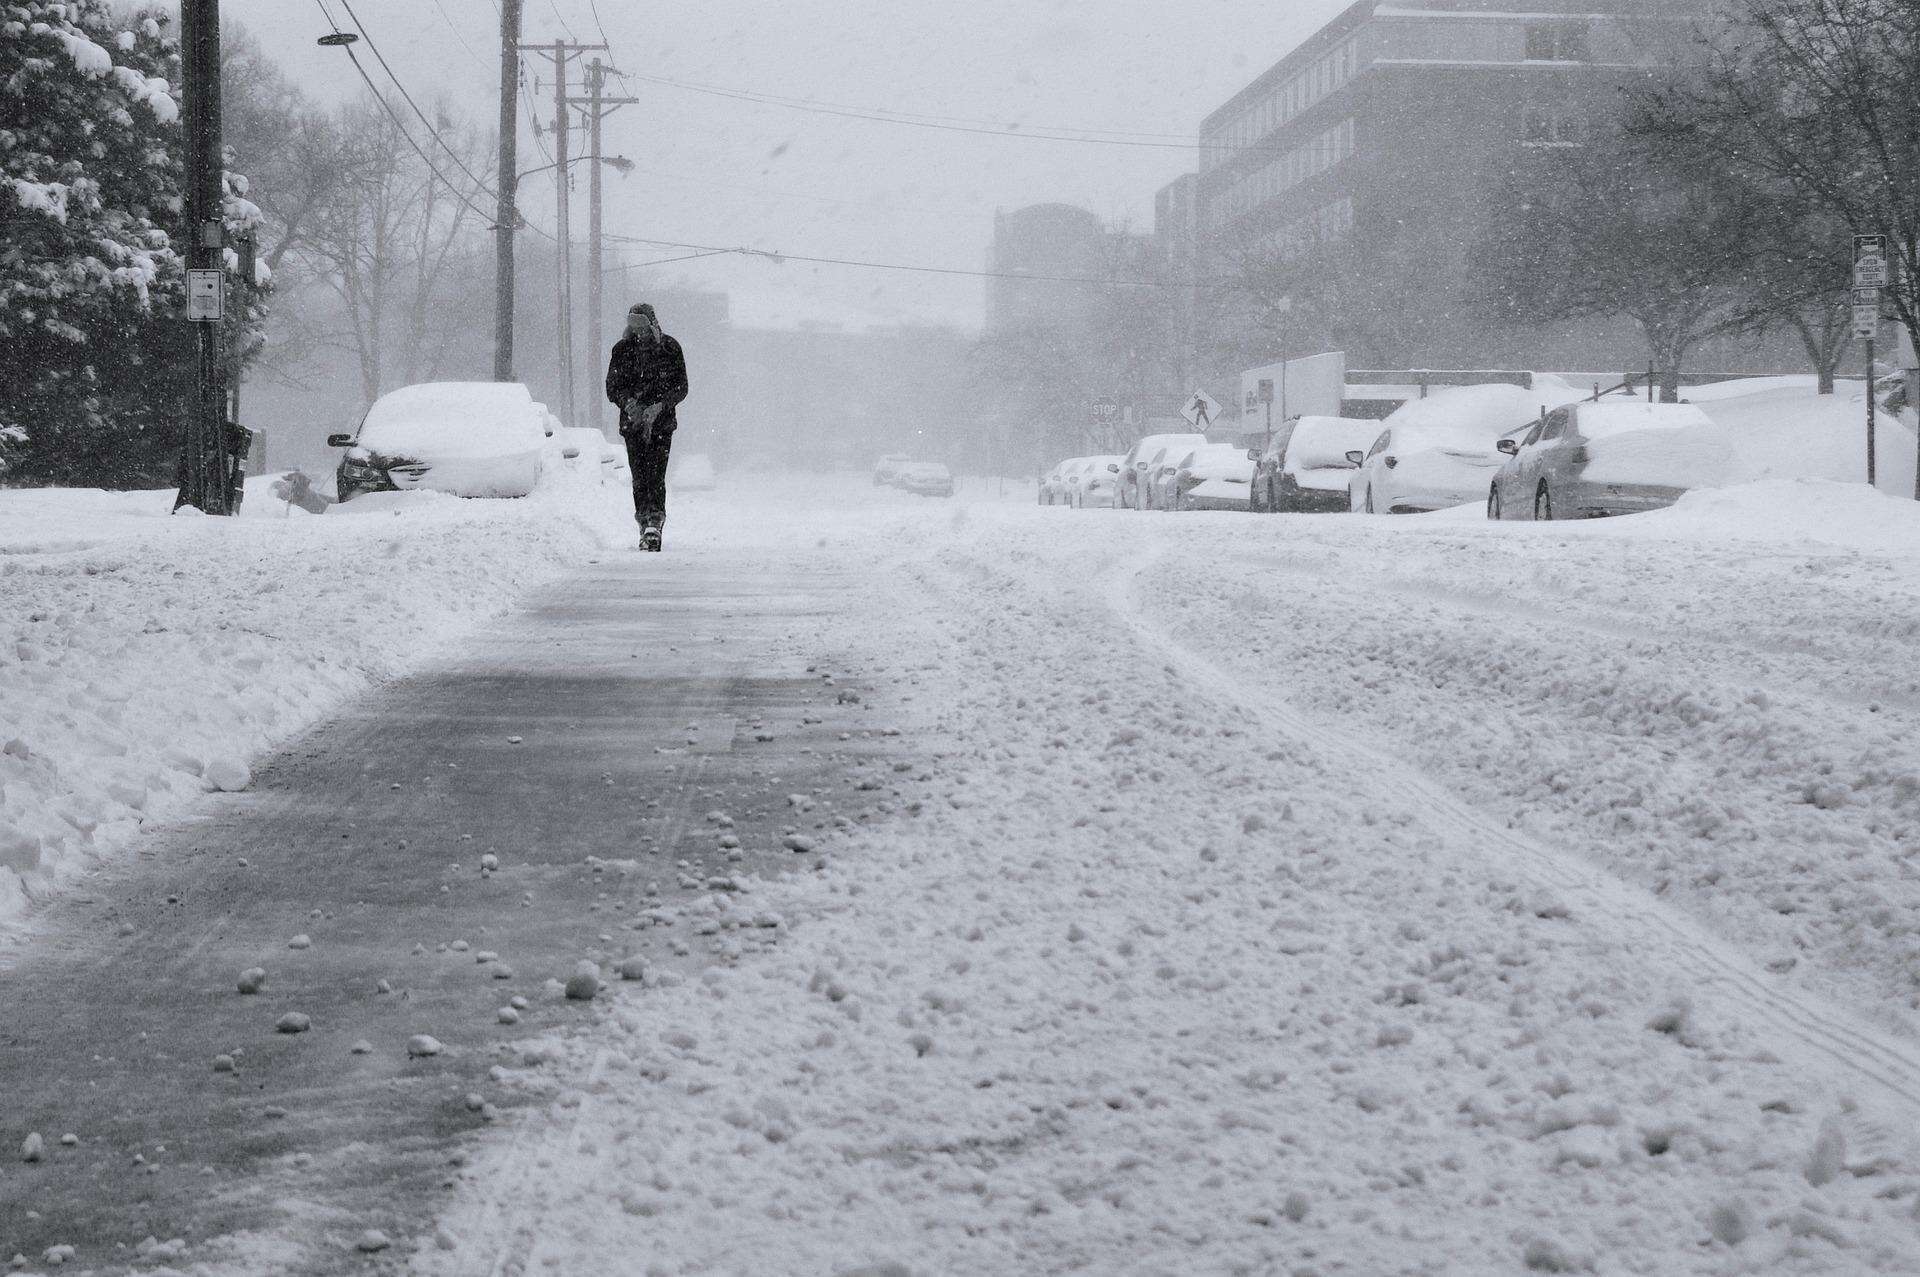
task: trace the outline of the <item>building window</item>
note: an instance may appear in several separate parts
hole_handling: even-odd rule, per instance
[[[1522,139],[1525,144],[1536,146],[1574,146],[1582,142],[1585,131],[1584,118],[1577,112],[1565,107],[1531,106],[1526,109],[1523,119]]]
[[[1590,29],[1585,22],[1540,22],[1529,24],[1525,30],[1525,56],[1528,61],[1548,61],[1581,62],[1591,61],[1591,44]]]

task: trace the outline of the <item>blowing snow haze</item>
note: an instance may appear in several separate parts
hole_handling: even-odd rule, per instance
[[[1920,0],[1360,0],[1356,3],[617,4],[616,0],[0,0],[0,1256],[9,1272],[211,1277],[333,1272],[815,1277],[1638,1274],[1647,1277],[1913,1277],[1920,1244],[1920,622]]]

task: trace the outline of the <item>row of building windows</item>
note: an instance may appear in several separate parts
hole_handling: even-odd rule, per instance
[[[1352,79],[1359,70],[1359,44],[1351,39],[1296,73],[1245,109],[1214,136],[1202,139],[1202,170],[1220,166],[1234,152],[1254,144],[1275,129],[1286,124]]]
[[[1214,220],[1217,225],[1254,209],[1314,176],[1329,170],[1354,155],[1356,147],[1355,121],[1350,118],[1314,137],[1308,144],[1283,154],[1266,164],[1235,175],[1233,184],[1217,194],[1213,199]]]
[[[1266,246],[1283,258],[1290,259],[1301,257],[1320,247],[1346,239],[1351,235],[1355,222],[1355,208],[1352,198],[1343,198],[1324,205],[1310,214],[1278,228],[1265,237]]]

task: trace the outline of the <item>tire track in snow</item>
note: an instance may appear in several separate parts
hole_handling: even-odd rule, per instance
[[[1508,855],[1503,865],[1559,893],[1588,918],[1607,919],[1606,933],[1632,938],[1636,954],[1668,963],[1695,991],[1727,1004],[1774,1031],[1770,1044],[1816,1072],[1860,1084],[1856,1098],[1882,1111],[1890,1110],[1910,1126],[1920,1120],[1920,1046],[1884,1034],[1842,1009],[1823,1009],[1770,976],[1749,959],[1651,895],[1577,858],[1524,837],[1478,811],[1403,760],[1368,745],[1336,725],[1302,714],[1283,698],[1265,692],[1253,699],[1243,682],[1151,621],[1139,599],[1138,583],[1166,558],[1159,552],[1110,574],[1106,595],[1111,610],[1135,640],[1177,674],[1228,707],[1257,714],[1266,724],[1302,741],[1345,770],[1383,783],[1411,801],[1426,828],[1482,855]],[[1637,942],[1643,937],[1657,942],[1657,950]]]

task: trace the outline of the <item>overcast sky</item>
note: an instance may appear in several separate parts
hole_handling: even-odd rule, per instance
[[[1073,128],[1192,137],[1200,119],[1351,0],[707,0],[672,5],[596,0],[614,62],[625,72],[831,104],[1035,127]],[[607,230],[659,239],[762,248],[819,256],[974,269],[983,267],[995,211],[1048,200],[1074,203],[1149,230],[1154,191],[1194,165],[1192,148],[1094,145],[936,131],[735,100],[634,79],[628,90],[641,101],[608,120],[605,149],[636,161],[632,175],[608,178]],[[719,257],[664,269],[675,281],[728,290],[738,318],[749,323],[928,321],[977,326],[985,283],[978,279]],[[350,0],[389,63],[418,99],[438,98],[489,128],[496,110],[498,18],[494,0]],[[319,0],[225,0],[224,17],[245,24],[315,96],[337,98],[358,84],[341,53],[313,44],[328,28]],[[591,0],[525,0],[524,38],[600,40]],[[530,217],[553,226],[552,180],[540,174],[522,186]],[[552,112],[547,59],[529,59],[547,89],[534,100],[543,117]],[[521,168],[542,162],[523,128]],[[632,245],[635,262],[674,254]],[[575,201],[576,235],[584,235],[585,203]],[[341,0],[323,0],[345,28]]]

